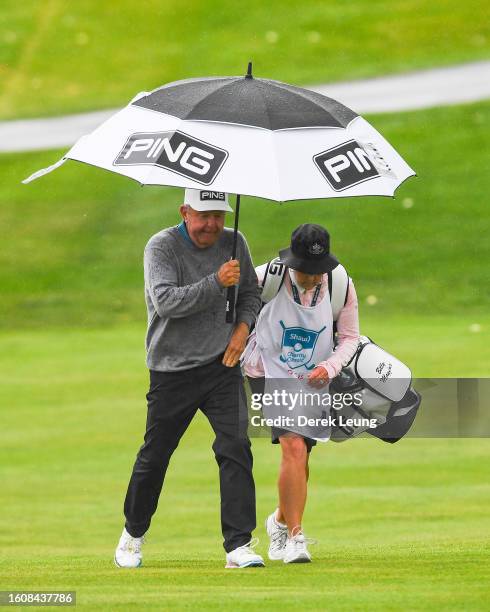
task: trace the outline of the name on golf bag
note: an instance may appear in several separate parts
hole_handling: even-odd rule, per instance
[[[112,164],[117,165],[154,165],[179,174],[202,184],[208,185],[213,182],[228,157],[228,152],[224,150],[179,131],[137,133],[130,135],[123,148]]]
[[[362,182],[376,178],[380,175],[373,162],[365,150],[354,140],[350,140],[335,147],[320,153],[314,156],[313,160],[323,175],[335,191],[341,191],[351,187]]]

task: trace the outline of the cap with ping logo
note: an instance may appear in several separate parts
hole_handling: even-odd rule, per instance
[[[211,211],[218,211],[233,212],[233,209],[229,205],[227,193],[215,191],[205,190],[185,189],[184,203],[190,206],[195,210],[200,212]]]

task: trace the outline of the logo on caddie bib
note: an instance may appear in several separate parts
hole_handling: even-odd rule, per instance
[[[303,366],[308,370],[314,369],[315,364],[308,365],[312,359],[318,336],[326,329],[325,325],[321,330],[317,331],[307,329],[300,327],[286,327],[283,321],[280,321],[283,331],[280,360],[288,365],[292,370]]]

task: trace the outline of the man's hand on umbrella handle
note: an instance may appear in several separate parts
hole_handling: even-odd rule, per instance
[[[313,386],[321,388],[328,383],[329,379],[328,374],[326,370],[323,366],[319,366],[314,368],[312,372],[308,375],[308,382]]]
[[[240,265],[238,260],[230,260],[222,265],[219,269],[217,273],[218,280],[220,284],[224,287],[229,287],[238,284],[240,277]]]
[[[249,326],[245,323],[241,322],[235,327],[224,355],[222,362],[226,367],[234,367],[238,362],[242,353],[245,349],[246,344],[249,333]]]

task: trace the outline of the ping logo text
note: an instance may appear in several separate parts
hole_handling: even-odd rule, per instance
[[[228,152],[224,150],[179,131],[167,131],[165,132],[135,133],[129,137],[120,153],[114,161],[113,165],[154,165],[184,176],[202,184],[208,185],[212,183],[228,157]]]
[[[313,157],[314,162],[324,177],[335,191],[341,191],[348,188],[365,181],[374,179],[380,176],[380,174],[366,151],[354,139],[334,147],[318,154]]]

